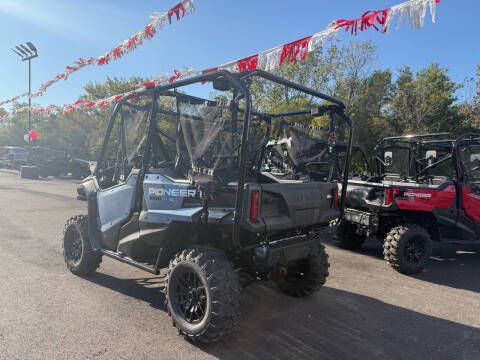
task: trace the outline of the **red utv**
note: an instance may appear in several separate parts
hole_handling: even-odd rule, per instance
[[[405,274],[418,273],[424,268],[431,254],[433,241],[452,244],[480,244],[480,133],[468,133],[456,138],[447,132],[438,134],[415,135],[385,138],[375,148],[376,175],[362,181],[351,179],[348,183],[346,199],[346,207],[338,233],[337,238],[341,247],[352,249],[360,247],[367,236],[374,236],[383,241],[383,251],[385,260],[396,270]]]

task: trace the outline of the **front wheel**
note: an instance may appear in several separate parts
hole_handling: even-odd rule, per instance
[[[383,248],[384,258],[392,268],[404,274],[414,274],[420,272],[425,266],[431,255],[433,246],[431,238],[427,230],[419,225],[411,224],[405,224],[394,228],[390,230],[385,239]]]
[[[168,311],[174,325],[180,333],[190,340],[208,343],[217,340],[230,330],[235,324],[239,315],[240,286],[237,274],[223,252],[214,249],[202,248],[191,248],[178,253],[170,262],[167,279],[166,290],[166,299]]]
[[[95,271],[99,266],[102,260],[101,254],[93,251],[88,236],[88,217],[84,215],[80,215],[71,218],[67,221],[64,232],[63,248],[65,261],[68,269],[73,273],[79,275],[88,275]]]
[[[285,293],[292,296],[301,297],[309,295],[317,291],[324,285],[329,274],[328,270],[329,268],[328,254],[326,253],[324,245],[320,244],[317,252],[304,259],[297,260],[289,264],[283,274],[279,274],[275,281],[280,290]]]

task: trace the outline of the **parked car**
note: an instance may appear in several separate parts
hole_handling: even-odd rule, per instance
[[[28,152],[25,148],[19,147],[9,146],[0,147],[0,167],[8,168],[13,169],[20,169],[20,167],[27,164],[28,160]]]

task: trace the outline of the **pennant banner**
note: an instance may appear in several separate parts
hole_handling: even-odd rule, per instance
[[[67,80],[71,74],[89,65],[96,65],[100,66],[108,64],[110,61],[114,61],[131,52],[139,46],[142,45],[144,40],[153,38],[155,36],[157,29],[162,29],[167,23],[171,24],[174,19],[178,21],[189,13],[194,12],[194,7],[193,0],[184,0],[166,12],[156,13],[150,16],[151,21],[147,26],[119,44],[108,52],[96,58],[91,57],[87,58],[81,58],[70,65],[66,67],[64,71],[58,74],[52,79],[41,85],[39,89],[30,95],[31,98],[42,96],[50,86],[61,80]],[[0,106],[6,104],[14,102],[24,97],[29,97],[29,92],[1,101]]]
[[[175,70],[171,77],[161,77],[139,85],[143,88],[171,83],[184,78],[196,75],[205,74],[219,70],[227,70],[231,72],[240,72],[258,69],[269,71],[274,70],[286,62],[304,61],[308,53],[315,51],[321,48],[326,40],[330,38],[336,33],[342,30],[355,35],[359,32],[369,29],[373,29],[385,33],[396,20],[398,27],[407,21],[412,28],[419,28],[423,26],[428,10],[434,23],[436,19],[436,6],[441,0],[411,0],[387,9],[366,12],[359,18],[351,20],[341,19],[333,21],[325,30],[303,38],[250,56],[201,71],[186,69],[182,71]],[[126,93],[115,95],[108,98],[95,101],[88,101],[78,100],[73,104],[60,107],[54,105],[44,108],[32,107],[32,112],[48,115],[60,113],[66,113],[80,109],[106,108],[116,103],[125,96],[136,92],[131,91]],[[186,6],[186,1],[182,1],[185,12],[178,5],[167,13],[167,17],[162,22],[169,21],[175,16],[178,20],[185,14],[187,9],[193,9],[192,3],[188,1],[190,5]],[[0,121],[21,111],[28,111],[28,106],[0,117]],[[104,55],[111,59],[115,59],[115,49]],[[85,66],[84,62],[93,61],[89,59],[79,63],[78,66]],[[124,46],[128,46],[128,42],[123,42]],[[99,58],[92,60],[98,62]],[[162,19],[157,21],[161,23]]]
[[[388,32],[391,25],[397,21],[397,28],[405,22],[409,23],[410,27],[415,28],[423,27],[428,8],[429,10],[433,24],[436,20],[436,6],[441,0],[411,0],[386,9],[366,12],[359,18],[351,20],[341,19],[333,21],[325,30],[287,44],[249,56],[245,58],[231,62],[203,71],[204,74],[214,70],[223,69],[235,72],[241,72],[247,70],[262,69],[267,71],[271,71],[279,67],[284,61],[293,62],[305,60],[307,53],[312,52],[322,47],[325,41],[341,30],[349,32],[354,36],[359,32],[369,29],[373,29],[377,31]]]

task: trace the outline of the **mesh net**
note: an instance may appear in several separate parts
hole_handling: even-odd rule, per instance
[[[480,145],[468,145],[460,147],[459,151],[460,155],[460,159],[469,182],[476,182],[476,183],[480,182]]]
[[[392,174],[404,176],[410,176],[414,174],[414,169],[412,169],[411,152],[410,148],[394,147],[385,147],[380,155],[381,159],[384,163],[384,174]]]
[[[179,117],[181,129],[185,146],[191,162],[191,166],[193,174],[198,174],[221,177],[232,179],[236,178],[238,172],[239,156],[243,126],[243,121],[233,120],[231,112],[227,104],[206,101],[204,102],[192,101],[180,98],[178,101]]]
[[[264,165],[264,170],[272,172],[277,176],[282,176],[291,179],[298,179],[307,174],[313,163],[317,167],[323,163],[330,169],[330,162],[334,157],[335,138],[324,128],[316,126],[310,126],[304,122],[282,121],[273,122],[272,127],[271,138],[267,145],[267,152]]]

